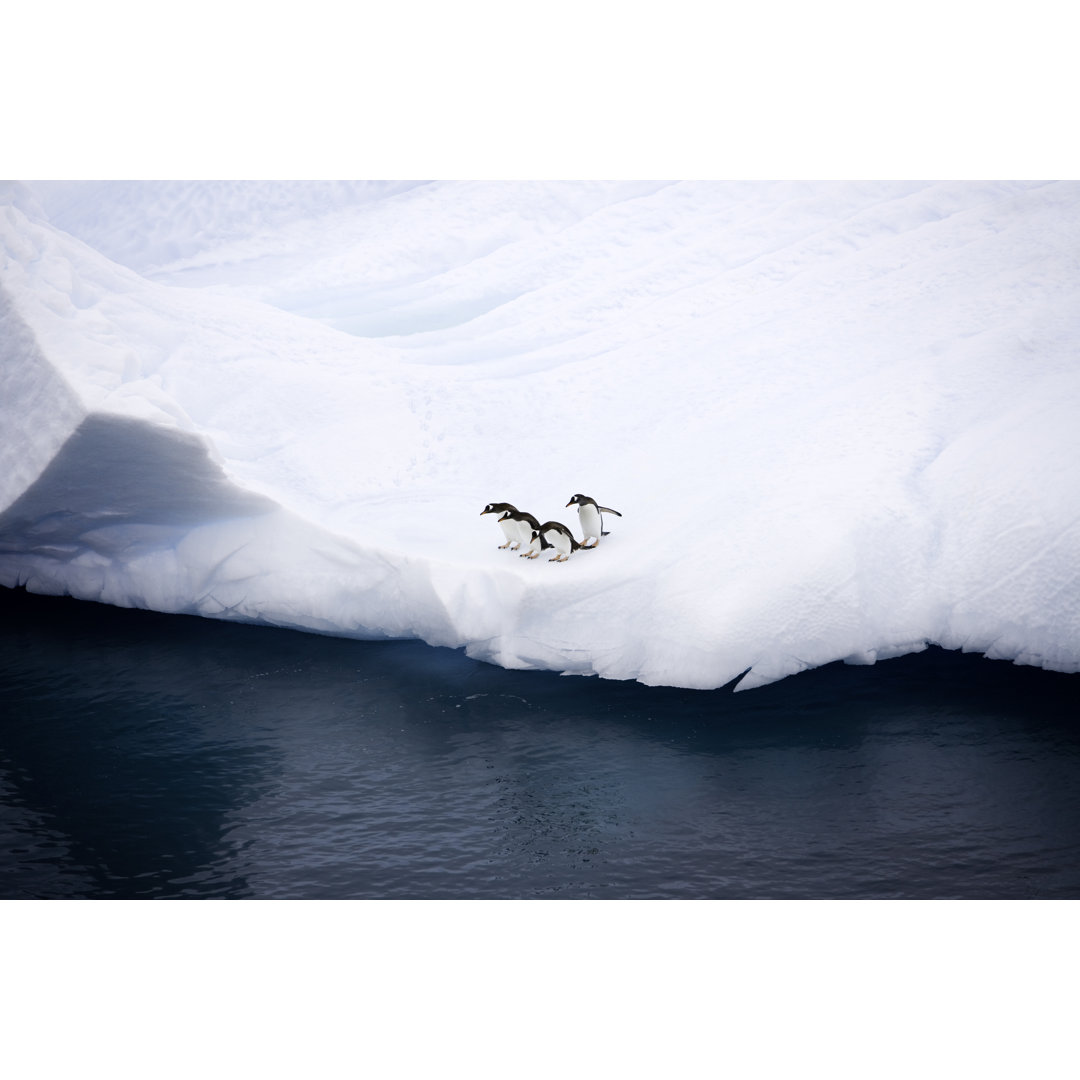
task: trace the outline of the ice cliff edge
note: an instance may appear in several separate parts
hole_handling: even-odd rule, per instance
[[[1080,670],[1080,194],[1077,184],[780,184],[528,185],[454,184],[274,188],[275,212],[260,223],[257,185],[147,185],[137,206],[154,216],[154,262],[140,254],[129,203],[96,185],[92,203],[77,185],[9,186],[0,198],[0,584],[103,601],[363,637],[416,637],[498,663],[694,687],[756,686],[838,658],[862,663],[936,644],[1066,671]],[[516,559],[480,508],[495,499],[578,526],[565,501],[581,490],[624,512],[600,547],[558,565]],[[111,258],[92,246],[109,235]]]

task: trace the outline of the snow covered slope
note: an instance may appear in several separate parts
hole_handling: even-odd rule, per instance
[[[937,644],[1072,672],[1080,668],[1080,188],[1073,183],[400,183],[376,184],[12,184],[0,190],[0,583],[112,602],[359,636],[414,636],[497,663],[693,687],[756,686],[838,658],[863,663]],[[517,558],[482,507],[499,500],[581,531],[568,499],[580,491],[622,512],[596,551],[578,551],[565,565]]]

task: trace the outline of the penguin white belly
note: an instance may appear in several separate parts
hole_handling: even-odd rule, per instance
[[[515,538],[519,546],[522,545],[529,546],[532,536],[532,525],[525,521],[517,521],[512,523],[516,527]]]
[[[499,520],[498,523],[503,533],[507,543],[504,547],[520,539],[519,534],[519,530],[516,522],[508,520]]]
[[[568,556],[571,551],[570,541],[566,535],[560,531],[556,530],[548,530],[543,536],[551,546],[561,555]]]
[[[595,537],[598,542],[602,533],[602,516],[596,507],[590,504],[579,505],[579,520],[583,533],[583,542]]]

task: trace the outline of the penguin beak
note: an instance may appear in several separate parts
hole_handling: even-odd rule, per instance
[[[572,498],[566,505],[565,503],[566,507],[568,507],[572,505],[574,500]]]

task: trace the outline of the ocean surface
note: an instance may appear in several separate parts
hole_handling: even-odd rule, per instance
[[[827,666],[751,692],[692,691],[500,669],[414,642],[365,642],[122,609],[0,589],[0,898],[309,898],[433,899],[1062,898],[1080,898],[1080,678],[935,649],[871,667]]]

